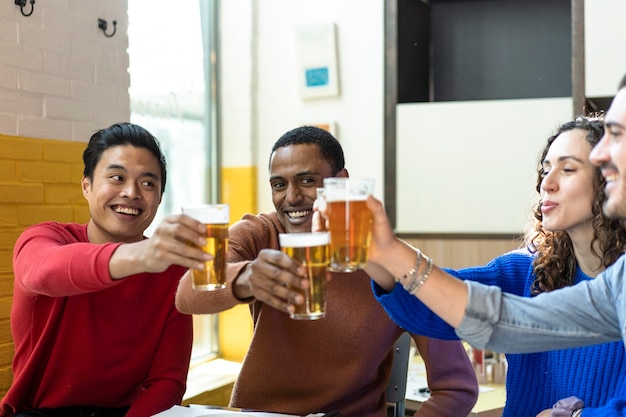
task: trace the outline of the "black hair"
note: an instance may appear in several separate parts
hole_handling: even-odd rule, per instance
[[[333,175],[335,175],[344,168],[345,162],[343,150],[339,142],[331,133],[324,129],[313,126],[302,126],[293,129],[285,133],[277,140],[272,149],[271,155],[279,148],[293,145],[308,144],[313,144],[318,147],[320,155],[329,163]]]
[[[82,174],[92,182],[94,171],[104,151],[112,147],[126,145],[130,145],[137,148],[144,148],[150,151],[156,158],[159,161],[161,173],[161,195],[164,191],[166,182],[166,161],[158,140],[149,132],[141,126],[130,123],[117,123],[106,128],[99,130],[92,135],[86,148],[83,153],[84,170]]]

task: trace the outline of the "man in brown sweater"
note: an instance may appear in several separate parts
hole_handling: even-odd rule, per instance
[[[303,302],[302,296],[288,289],[287,284],[301,286],[301,280],[297,275],[297,264],[279,250],[278,234],[311,231],[312,205],[325,177],[347,177],[342,147],[329,132],[315,127],[303,126],[285,133],[274,145],[270,158],[270,184],[275,212],[257,215],[247,214],[229,229],[228,286],[222,290],[206,292],[192,290],[189,273],[181,280],[176,299],[177,308],[183,313],[204,314],[218,313],[243,303],[249,303],[254,325],[253,337],[232,394],[231,406],[253,410],[301,415],[338,410],[346,417],[386,417],[385,389],[391,371],[393,355],[391,348],[403,330],[393,323],[373,297],[369,276],[362,270],[352,273],[334,273],[327,287],[326,316],[319,320],[309,321],[293,320],[288,316],[294,304]],[[473,368],[460,341],[443,341],[412,335],[425,364],[431,396],[416,413],[415,417],[463,417],[468,415],[477,399],[478,388]]]

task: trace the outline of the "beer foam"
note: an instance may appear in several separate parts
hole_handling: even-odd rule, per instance
[[[374,186],[374,180],[368,179],[352,179],[345,177],[331,177],[324,179],[324,186],[323,191],[317,193],[319,198],[320,194],[327,202],[348,201],[362,201],[366,200],[368,195],[372,194]]]
[[[229,204],[204,204],[206,205],[186,206],[182,208],[182,212],[187,215],[204,224],[225,224],[229,223]]]
[[[354,201],[366,201],[368,194],[358,194],[350,193],[349,190],[341,189],[337,189],[331,190],[325,189],[323,198],[329,203],[335,202]]]
[[[279,234],[280,247],[309,247],[327,245],[330,241],[330,234],[327,232],[307,232],[303,233],[291,233]]]

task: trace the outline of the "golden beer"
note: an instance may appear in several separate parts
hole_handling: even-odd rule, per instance
[[[373,192],[373,180],[351,180],[347,178],[326,178],[324,182],[324,189],[322,198],[326,199],[329,231],[331,236],[330,249],[330,271],[351,272],[364,267],[367,262],[371,236],[372,212],[366,207],[366,198]]]
[[[194,246],[213,256],[212,260],[206,261],[203,270],[192,269],[192,287],[197,290],[214,290],[226,287],[226,259],[228,248],[228,236],[229,206],[226,204],[208,204],[204,205],[183,207],[183,212],[196,220],[205,224],[207,233],[206,238],[206,244],[202,246],[189,243],[192,246]]]
[[[301,294],[305,300],[304,304],[295,305],[295,311],[289,316],[294,319],[315,320],[324,317],[326,309],[326,276],[329,263],[329,236],[327,232],[318,233],[302,233],[280,234],[279,238],[282,251],[306,268],[306,276],[310,283],[308,290],[297,287],[290,287],[290,289]]]
[[[367,262],[368,252],[370,246],[372,214],[366,206],[365,200],[359,201],[337,201],[328,203],[329,229],[331,236],[330,250],[331,254],[330,269],[334,271],[352,272],[365,266]]]
[[[195,290],[212,290],[226,287],[226,276],[225,271],[228,246],[228,224],[206,224],[207,234],[207,240],[206,245],[197,247],[207,253],[213,255],[213,260],[205,262],[205,266],[204,270],[200,270],[192,269],[192,285]]]

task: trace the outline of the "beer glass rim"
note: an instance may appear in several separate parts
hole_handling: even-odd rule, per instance
[[[283,233],[279,234],[279,242],[281,247],[304,247],[319,246],[329,244],[330,240],[330,233],[325,231],[323,232],[314,232],[292,233]]]
[[[363,178],[341,177],[328,177],[323,179],[324,187],[327,187],[327,185],[349,183],[349,182],[360,183],[368,183],[373,185],[375,179],[367,178]]]
[[[228,208],[229,205],[226,203],[200,203],[198,204],[187,204],[182,206],[182,211],[187,210],[200,209],[209,208],[224,209]]]
[[[225,224],[229,223],[229,204],[218,203],[216,204],[202,204],[184,205],[181,209],[183,213],[205,224]]]
[[[373,194],[374,186],[374,180],[362,178],[353,179],[346,177],[330,177],[324,179],[324,185],[323,192],[321,193],[324,199],[329,202],[348,201],[363,201],[367,199],[367,196]]]

